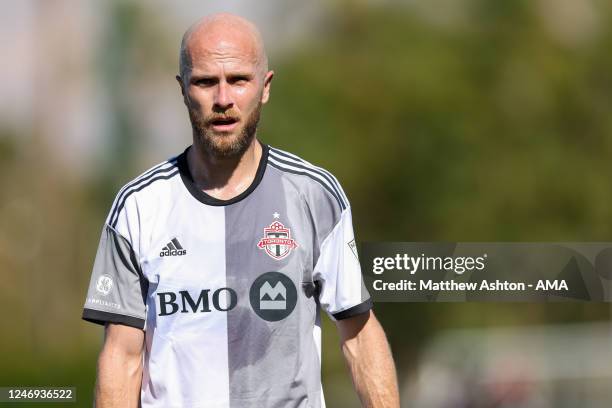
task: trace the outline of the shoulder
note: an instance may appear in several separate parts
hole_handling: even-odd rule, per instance
[[[145,193],[154,193],[161,188],[164,188],[164,182],[172,179],[179,174],[178,162],[179,156],[174,156],[151,167],[122,186],[117,193],[110,212],[106,221],[107,224],[114,228],[117,226],[118,219],[128,205],[135,202],[137,196]]]
[[[283,173],[284,177],[294,184],[306,199],[309,199],[311,205],[321,204],[321,201],[328,201],[340,213],[346,210],[349,206],[349,202],[345,193],[336,177],[328,171],[307,161],[296,155],[271,146],[269,148],[268,165]]]

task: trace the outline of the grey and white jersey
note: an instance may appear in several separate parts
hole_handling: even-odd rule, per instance
[[[321,335],[320,307],[334,319],[343,319],[368,311],[373,305],[363,283],[356,250],[349,203],[337,180],[330,173],[286,152],[263,145],[263,152],[254,181],[246,191],[231,200],[219,200],[206,194],[196,187],[188,169],[185,152],[152,168],[126,185],[119,191],[104,226],[83,311],[83,319],[96,323],[115,322],[145,330],[145,348],[141,398],[142,407],[325,407],[320,376]]]

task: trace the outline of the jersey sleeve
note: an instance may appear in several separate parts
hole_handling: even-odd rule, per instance
[[[130,240],[109,225],[105,223],[99,243],[82,316],[84,320],[99,324],[105,324],[106,322],[117,323],[137,328],[144,329],[146,318],[146,297],[148,289],[148,282],[142,273],[137,256]]]
[[[366,312],[372,308],[372,301],[363,281],[354,238],[350,206],[342,212],[339,220],[321,244],[319,257],[316,263],[313,276],[319,287],[319,301],[323,309],[336,320],[342,320]]]

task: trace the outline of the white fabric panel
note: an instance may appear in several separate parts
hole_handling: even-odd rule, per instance
[[[362,293],[362,281],[361,268],[358,260],[352,251],[348,244],[354,240],[351,211],[350,207],[343,212],[339,221],[329,235],[323,242],[321,246],[320,255],[314,270],[313,278],[321,282],[320,304],[329,315],[346,310],[363,302]]]
[[[226,287],[225,232],[225,207],[204,206],[188,194],[179,193],[184,187],[177,177],[174,194],[175,201],[164,200],[164,205],[155,212],[145,211],[152,218],[145,224],[150,227],[147,240],[149,249],[144,256],[145,272],[151,283],[148,300],[149,307],[147,324],[145,373],[141,398],[143,407],[199,407],[229,407],[228,339],[227,332],[227,313],[214,309],[212,299],[214,290]],[[181,313],[182,305],[180,296],[175,300],[181,310],[170,315],[160,316],[160,293],[188,291],[194,301],[198,299],[201,289],[210,289],[209,302],[210,312]],[[159,257],[159,251],[175,236],[186,251],[186,256],[173,256]],[[149,197],[145,202],[154,203],[156,199]]]

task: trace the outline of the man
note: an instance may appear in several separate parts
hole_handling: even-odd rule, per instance
[[[342,348],[358,394],[365,407],[399,407],[394,366],[385,335],[371,310],[372,303],[363,285],[354,242],[350,206],[335,177],[293,155],[262,144],[255,136],[261,108],[269,99],[273,71],[269,71],[261,36],[252,23],[231,14],[218,14],[200,20],[185,33],[181,46],[179,83],[193,128],[193,143],[184,153],[148,170],[121,189],[105,222],[82,318],[105,326],[105,341],[99,357],[95,400],[98,407],[215,407],[324,407],[320,376],[320,306],[331,316],[339,329]]]

